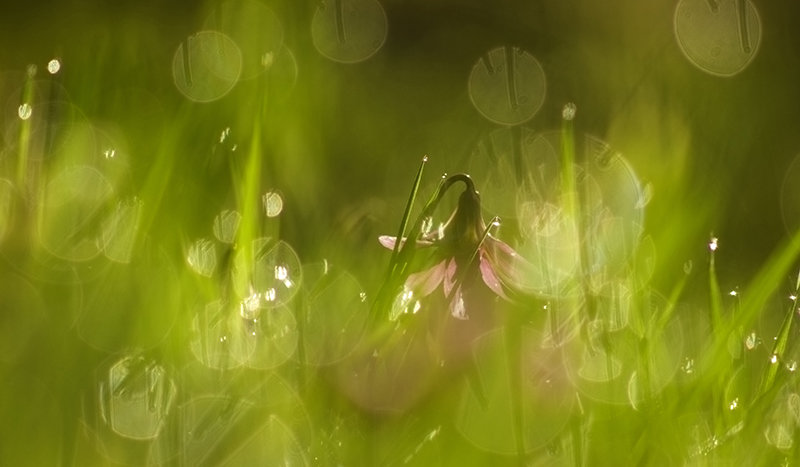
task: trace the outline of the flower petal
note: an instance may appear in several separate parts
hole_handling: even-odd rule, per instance
[[[379,236],[379,243],[387,249],[394,250],[396,242],[396,237],[387,235]],[[432,246],[434,242],[427,240],[419,240],[414,243],[418,247],[425,247]],[[405,243],[407,239],[406,237],[401,238],[400,246],[402,247]]]
[[[450,258],[446,260],[447,266],[444,275],[443,287],[444,293],[446,298],[449,298],[454,285],[456,281],[457,264],[455,258]]]
[[[396,242],[396,237],[386,235],[382,235],[378,239],[381,245],[388,249],[393,250],[395,246]]]
[[[484,251],[481,251],[480,256],[479,265],[482,278],[484,283],[497,295],[505,300],[509,300],[503,289],[502,283],[494,270],[492,263],[488,259]]]
[[[513,248],[506,243],[489,236],[484,244],[485,257],[481,258],[481,270],[484,281],[492,290],[496,292],[494,283],[498,283],[502,286],[524,293],[533,292],[532,287],[527,284],[526,278],[537,276],[537,270],[533,263],[517,253]],[[486,271],[485,262],[491,267],[491,271]],[[497,294],[505,297],[505,295]]]
[[[445,261],[442,261],[431,268],[416,273],[410,274],[406,280],[405,287],[422,297],[428,295],[436,289],[442,281],[445,276],[446,269],[445,265]]]
[[[456,289],[453,299],[450,301],[449,306],[450,312],[453,317],[460,320],[468,320],[469,318],[467,314],[465,304],[462,293],[461,286]]]

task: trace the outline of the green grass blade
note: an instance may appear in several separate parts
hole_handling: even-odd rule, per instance
[[[787,274],[800,254],[800,231],[797,231],[786,245],[776,251],[770,258],[747,287],[742,302],[740,324],[744,327],[750,327],[763,309],[764,305],[777,287],[784,281]]]
[[[800,231],[797,231],[785,245],[776,250],[750,283],[744,288],[740,310],[737,319],[729,322],[719,334],[726,336],[735,331],[740,327],[744,329],[752,327],[759,314],[763,312],[764,306],[777,287],[785,280],[786,275],[800,255]],[[716,364],[724,366],[729,364],[726,345],[717,345],[713,351],[712,361]]]
[[[572,118],[562,118],[561,147],[562,164],[561,171],[562,175],[561,182],[562,193],[564,197],[565,207],[567,213],[577,220],[577,198],[575,176],[574,170],[575,162],[575,153],[574,128]]]
[[[715,261],[715,253],[717,241],[716,238],[712,238],[709,264],[709,301],[711,316],[712,329],[716,334],[717,338],[722,338],[725,334],[721,334],[723,325],[722,320],[722,302],[719,284],[716,272]]]
[[[794,317],[797,307],[797,295],[800,290],[797,284],[792,299],[792,303],[785,316],[780,327],[778,335],[772,349],[770,363],[766,368],[760,384],[758,394],[762,395],[769,391],[774,383],[779,365],[782,360],[787,347]],[[798,284],[800,284],[800,274],[798,274]]]
[[[415,202],[425,166],[428,160],[428,156],[426,154],[422,160],[418,169],[401,221],[396,238],[396,240],[390,261],[390,272],[394,267],[400,248],[401,241],[404,236],[409,218]]]

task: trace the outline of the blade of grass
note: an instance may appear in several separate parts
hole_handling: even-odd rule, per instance
[[[21,121],[19,132],[19,142],[16,179],[18,188],[24,191],[27,175],[29,153],[30,149],[31,119],[30,115],[24,118],[21,111],[19,117]],[[20,109],[24,106],[31,106],[34,96],[34,72],[29,68],[26,79],[21,100]],[[32,109],[31,112],[39,110]]]
[[[783,281],[786,275],[800,254],[800,231],[797,231],[786,245],[776,251],[756,276],[746,288],[746,293],[743,297],[741,312],[741,324],[746,327],[750,327],[773,292]]]
[[[684,273],[672,289],[668,298],[666,306],[663,311],[657,319],[651,321],[651,325],[648,331],[647,335],[651,337],[655,336],[655,333],[660,333],[665,327],[674,313],[677,304],[687,284],[689,276],[691,272],[691,266],[685,264],[684,269]]]
[[[257,234],[259,214],[259,204],[260,198],[259,194],[261,167],[261,125],[255,124],[251,135],[248,156],[248,160],[244,175],[244,182],[236,185],[237,189],[238,203],[241,207],[242,215],[237,233],[237,246],[247,249]],[[246,261],[251,262],[251,258],[246,256]],[[247,269],[252,265],[247,263]]]
[[[575,175],[574,171],[575,159],[574,125],[571,118],[562,118],[561,141],[560,140],[561,147],[562,164],[561,171],[561,185],[562,193],[565,197],[565,211],[577,221],[577,199]]]
[[[785,316],[780,327],[778,335],[774,344],[773,344],[770,363],[766,368],[761,381],[758,392],[759,396],[764,394],[771,388],[775,381],[780,361],[781,362],[789,341],[790,332],[797,308],[797,294],[800,293],[800,273],[798,273],[798,278],[792,298],[792,303]]]
[[[800,230],[790,238],[786,244],[776,250],[750,283],[745,287],[741,297],[743,297],[738,318],[727,323],[722,331],[721,335],[729,335],[740,327],[744,329],[751,327],[758,316],[763,310],[764,305],[778,286],[784,279],[786,275],[800,255]],[[721,345],[713,348],[712,362],[716,365],[729,365],[727,346]]]
[[[709,285],[709,303],[711,316],[712,330],[718,339],[722,339],[727,334],[722,334],[722,302],[719,284],[716,272],[715,261],[716,238],[713,238],[711,245],[713,245],[710,252],[709,263],[709,273],[708,277]]]
[[[415,202],[425,166],[428,160],[428,156],[426,154],[422,160],[418,169],[401,221],[390,261],[389,270],[391,271],[394,269],[402,240],[405,235],[405,231],[413,206]]]
[[[397,246],[401,243],[401,238],[396,239],[395,246],[393,253],[394,261],[390,265],[388,273],[379,290],[370,312],[370,320],[374,323],[380,321],[381,311],[387,309],[393,298],[392,294],[399,285],[400,280],[405,273],[418,236],[425,218],[432,214],[448,187],[452,184],[445,173],[407,235],[407,240],[403,245]],[[398,251],[395,258],[394,251]]]

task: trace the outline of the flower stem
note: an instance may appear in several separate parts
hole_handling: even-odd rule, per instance
[[[468,174],[459,173],[448,177],[445,173],[436,188],[409,231],[404,243],[401,235],[397,237],[387,277],[378,293],[371,312],[371,319],[376,321],[380,317],[379,312],[384,309],[391,301],[392,295],[396,290],[405,274],[412,256],[417,238],[420,234],[425,219],[431,216],[443,198],[445,194],[456,182],[463,182],[469,190],[475,191],[475,186]],[[410,204],[415,197],[421,178],[422,165],[421,165],[411,196]],[[405,229],[411,208],[408,204],[401,225],[401,231]]]

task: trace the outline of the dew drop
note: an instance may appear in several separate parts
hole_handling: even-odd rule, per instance
[[[229,137],[230,133],[230,127],[226,127],[221,133],[220,135],[219,142],[222,143]]]
[[[283,202],[282,198],[278,193],[272,192],[268,192],[263,195],[262,200],[263,204],[267,217],[275,217],[279,215],[282,211],[283,207]]]
[[[275,288],[269,288],[268,290],[264,292],[264,297],[265,301],[270,302],[275,302],[277,295]]]
[[[234,242],[239,225],[241,221],[241,214],[236,211],[228,210],[224,210],[215,217],[213,225],[213,232],[215,237],[221,242],[230,244]]]
[[[23,120],[27,120],[31,117],[32,113],[32,107],[29,103],[24,103],[18,107],[18,114],[19,118]]]
[[[59,72],[61,67],[61,64],[59,60],[54,58],[55,59],[50,60],[47,65],[47,69],[50,74],[55,74]]]
[[[112,159],[114,158],[116,154],[115,149],[111,148],[109,148],[103,151],[103,155],[105,159]]]
[[[746,337],[745,341],[745,345],[748,350],[752,350],[758,345],[759,341],[759,340],[754,330]]]
[[[211,277],[216,266],[216,251],[213,243],[207,239],[200,239],[191,245],[187,254],[187,262],[192,269],[199,274],[206,277]]]
[[[261,58],[261,65],[264,69],[268,69],[271,68],[275,58],[273,52],[268,52],[264,54],[263,54]]]
[[[240,314],[244,319],[251,320],[255,321],[259,314],[261,305],[260,294],[256,293],[253,293],[242,301],[240,305]]]
[[[562,112],[562,118],[567,121],[570,121],[574,119],[576,115],[577,108],[575,104],[571,102],[563,106]]]
[[[694,362],[693,358],[685,357],[682,366],[681,364],[681,369],[684,373],[689,374],[693,374],[694,372]]]
[[[710,251],[715,252],[718,248],[718,238],[716,237],[711,237],[710,241],[708,245]]]

